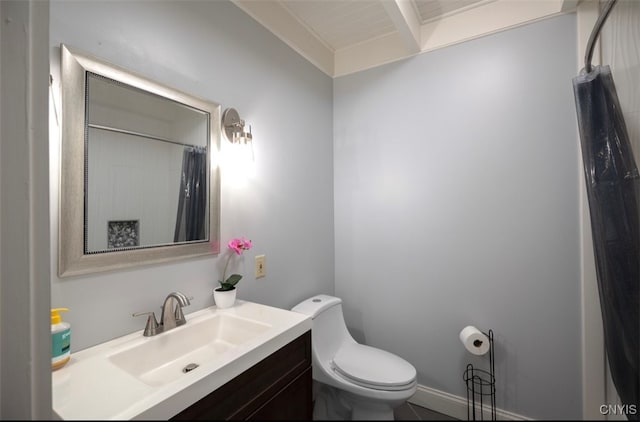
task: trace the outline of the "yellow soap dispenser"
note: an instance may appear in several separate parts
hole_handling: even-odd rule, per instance
[[[63,322],[59,313],[61,311],[68,311],[68,308],[51,308],[51,323],[52,345],[52,370],[58,369],[64,366],[70,359],[70,324],[66,322]]]

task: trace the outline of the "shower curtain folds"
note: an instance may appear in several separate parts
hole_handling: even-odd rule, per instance
[[[183,157],[176,223],[174,234],[174,242],[179,242],[199,240],[206,240],[206,236],[207,184],[206,172],[207,170],[207,158],[206,149],[202,148],[189,146],[184,148]]]
[[[595,66],[589,73],[584,69],[573,81],[591,223],[598,287],[602,314],[606,351],[611,375],[622,404],[627,406],[627,419],[638,420],[640,412],[639,400],[640,382],[639,362],[640,308],[639,296],[640,274],[640,180],[626,126],[609,66]]]

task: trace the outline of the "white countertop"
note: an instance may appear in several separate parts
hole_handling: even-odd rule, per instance
[[[213,306],[186,315],[185,325],[153,337],[143,337],[142,330],[72,354],[69,362],[62,368],[52,373],[53,410],[62,420],[168,419],[199,400],[312,328],[312,321],[310,317],[299,313],[246,301],[238,300],[232,308],[218,309]],[[160,336],[166,336],[189,325],[221,314],[226,314],[263,322],[270,325],[269,329],[246,342],[217,356],[210,362],[166,384],[153,386],[140,380],[114,364],[108,357]]]

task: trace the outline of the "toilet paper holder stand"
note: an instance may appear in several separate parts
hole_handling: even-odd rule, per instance
[[[467,420],[477,420],[478,415],[480,420],[484,420],[485,412],[485,406],[490,406],[491,420],[496,420],[495,367],[494,362],[495,358],[493,332],[490,328],[487,333],[483,333],[489,338],[489,363],[490,367],[489,371],[477,368],[470,364],[467,365],[463,378],[466,384],[467,390]]]

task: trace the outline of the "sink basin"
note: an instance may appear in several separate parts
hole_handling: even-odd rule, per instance
[[[233,307],[221,310],[214,305],[185,315],[186,324],[152,337],[144,337],[142,330],[72,353],[70,361],[62,368],[52,372],[52,404],[55,415],[62,420],[123,420],[140,419],[167,420],[233,379],[311,329],[311,319],[308,315],[237,299]]]
[[[147,341],[141,344],[109,356],[109,360],[118,367],[150,386],[158,386],[171,382],[187,373],[194,371],[233,348],[243,344],[268,330],[271,326],[265,323],[227,314],[219,314],[203,321],[185,325],[153,337],[149,337]]]

